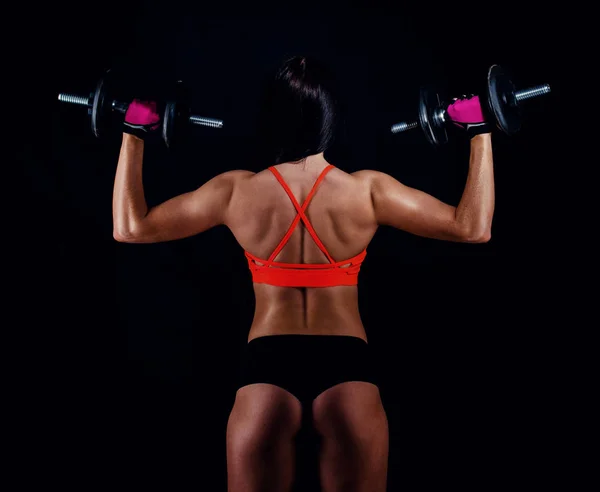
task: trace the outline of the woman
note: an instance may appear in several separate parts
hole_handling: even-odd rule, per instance
[[[385,492],[388,457],[388,422],[371,366],[368,340],[357,303],[357,278],[367,247],[380,225],[387,225],[424,237],[474,243],[489,241],[494,204],[494,191],[491,134],[476,96],[453,101],[446,114],[470,136],[469,173],[460,203],[454,208],[383,173],[366,169],[349,175],[328,162],[324,155],[332,141],[336,126],[336,102],[330,76],[322,65],[305,57],[294,57],[283,64],[270,88],[266,109],[271,148],[275,150],[272,166],[258,173],[241,170],[229,171],[215,177],[194,191],[177,196],[148,210],[142,186],[143,137],[158,127],[160,119],[154,104],[134,101],[128,109],[114,187],[113,211],[115,240],[134,243],[166,241],[192,236],[217,225],[227,225],[245,252],[252,275],[256,305],[243,365],[243,376],[226,428],[228,491],[290,491],[294,480],[294,439],[307,415],[320,437],[320,474],[323,492],[354,491]]]

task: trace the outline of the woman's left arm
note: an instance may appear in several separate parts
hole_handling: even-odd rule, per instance
[[[177,196],[149,209],[146,203],[142,180],[142,169],[144,146],[144,140],[124,132],[115,178],[113,194],[113,236],[118,242],[139,243],[151,243],[168,241],[193,236],[210,228],[224,223],[234,189],[237,183],[253,174],[249,171],[229,171],[216,176],[195,190]]]

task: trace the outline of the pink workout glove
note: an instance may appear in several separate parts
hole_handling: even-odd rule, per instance
[[[447,108],[447,114],[454,125],[465,130],[470,139],[479,134],[491,132],[492,127],[484,117],[480,101],[479,96],[468,95],[453,99]]]
[[[127,109],[123,123],[123,132],[137,136],[139,138],[144,139],[153,132],[160,128],[161,123],[161,119],[156,102],[148,101],[141,101],[136,99],[131,102]]]

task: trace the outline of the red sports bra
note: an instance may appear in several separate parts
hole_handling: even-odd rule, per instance
[[[305,211],[317,188],[327,174],[334,166],[330,164],[322,171],[301,207],[278,171],[273,166],[269,168],[286,192],[298,213],[283,238],[267,260],[259,258],[245,251],[245,255],[248,261],[254,283],[262,283],[279,286],[290,287],[327,287],[344,285],[348,286],[357,284],[360,267],[366,255],[366,249],[354,257],[343,261],[335,262],[317,235],[305,214]],[[319,248],[326,256],[330,264],[300,264],[282,263],[273,261],[288,241],[300,220],[302,220],[306,228]]]

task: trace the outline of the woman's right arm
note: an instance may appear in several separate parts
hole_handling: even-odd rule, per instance
[[[491,133],[485,133],[474,136],[470,141],[469,169],[464,190],[460,201],[456,207],[449,205],[422,191],[406,186],[387,174],[374,171],[364,171],[360,172],[369,184],[376,218],[378,225],[388,225],[420,236],[449,241],[480,243],[489,241],[491,237],[491,227],[494,210],[495,198]]]

